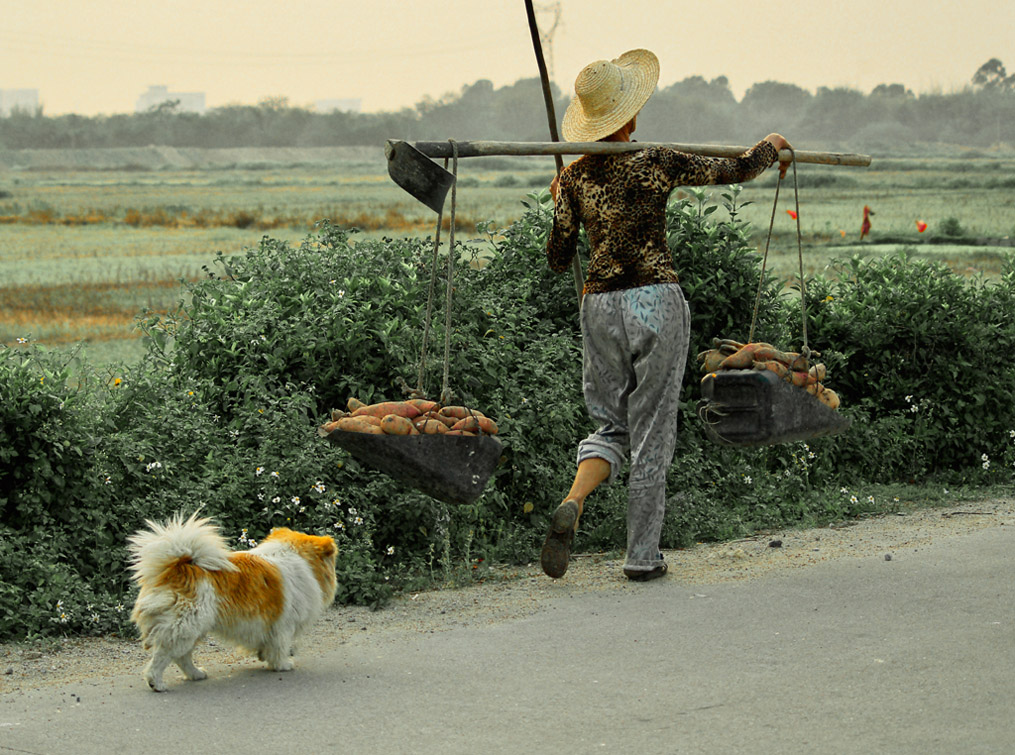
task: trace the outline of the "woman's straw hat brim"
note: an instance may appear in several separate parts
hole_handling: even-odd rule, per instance
[[[585,142],[597,141],[617,131],[633,118],[645,104],[656,88],[659,75],[658,57],[647,49],[630,50],[612,61],[600,60],[590,64],[581,71],[575,82],[575,95],[562,118],[562,132],[566,141]]]

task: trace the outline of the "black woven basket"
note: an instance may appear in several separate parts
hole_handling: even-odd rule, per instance
[[[384,435],[334,430],[323,436],[351,453],[355,458],[401,482],[449,504],[469,504],[479,498],[502,455],[502,442],[494,436],[484,435],[474,437],[439,435]]]
[[[702,382],[702,399],[698,402],[697,413],[709,438],[719,444],[730,446],[760,446],[799,441],[844,432],[851,424],[851,419],[828,407],[803,389],[792,385],[768,370],[725,370],[707,375]]]

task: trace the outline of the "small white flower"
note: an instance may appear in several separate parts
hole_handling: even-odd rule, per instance
[[[260,476],[262,475],[264,471],[264,467],[262,466],[258,466],[255,470],[255,474],[256,476]]]
[[[333,525],[333,528],[337,530],[343,530],[345,527],[344,523],[340,521],[336,521]]]
[[[125,606],[121,603],[123,602],[118,602],[115,607],[115,609],[118,613],[122,613],[125,609]]]
[[[988,460],[989,462],[989,457],[985,452],[981,457],[981,461],[987,462]]]
[[[272,471],[269,476],[276,479],[279,479],[280,477],[279,473],[276,471]]]
[[[752,484],[752,477],[749,475],[745,475],[744,480],[745,484],[749,485]]]
[[[358,525],[362,525],[363,521],[362,517],[357,516],[354,520],[354,524]]]
[[[840,490],[841,493],[846,494],[849,492],[847,488],[845,487],[840,488]]]
[[[291,498],[291,502],[294,506],[298,506],[300,503],[300,499],[298,496],[294,496]]]
[[[911,395],[906,395],[905,397],[905,401],[908,403],[912,403],[913,399],[913,396]]]
[[[853,494],[850,498],[850,502],[853,504],[859,503],[858,502],[858,500],[856,496],[854,495]]]
[[[869,503],[874,504],[875,502],[875,500],[874,496],[867,496],[869,497],[867,499]]]
[[[989,470],[990,465],[990,461],[988,460],[983,462],[982,467],[985,470]]]
[[[910,407],[911,414],[919,411],[919,407],[916,405],[914,405]]]
[[[280,496],[274,496],[271,501],[272,503],[277,505],[281,501]]]
[[[106,485],[110,485],[112,484],[112,480],[110,476],[106,475],[104,478],[104,484]]]
[[[395,550],[394,546],[388,546],[387,550],[386,551],[388,555],[393,555],[395,551]]]
[[[319,493],[325,493],[325,486],[321,481],[317,481],[315,485],[311,489]]]
[[[348,510],[349,515],[354,516],[358,515],[357,514],[357,510],[354,508],[350,507]]]

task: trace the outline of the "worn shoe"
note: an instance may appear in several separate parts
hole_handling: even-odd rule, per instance
[[[559,505],[552,516],[550,529],[544,542],[541,552],[541,565],[545,574],[554,579],[562,577],[567,571],[572,543],[579,514],[577,502],[568,500]]]
[[[656,579],[665,575],[668,570],[667,564],[664,562],[649,570],[644,570],[624,569],[624,573],[629,580],[641,582]]]

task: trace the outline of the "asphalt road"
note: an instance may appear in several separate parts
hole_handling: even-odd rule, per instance
[[[173,689],[162,696],[149,692],[137,674],[0,695],[0,753],[317,753],[725,753],[1015,753],[1015,527],[999,526],[945,539],[898,558],[845,558],[751,579],[711,585],[690,584],[676,575],[637,587],[544,602],[528,617],[454,627],[444,632],[391,634],[376,642],[367,634],[319,656],[306,651],[294,673],[273,673],[254,663],[196,684],[183,682],[175,671],[166,672]]]

